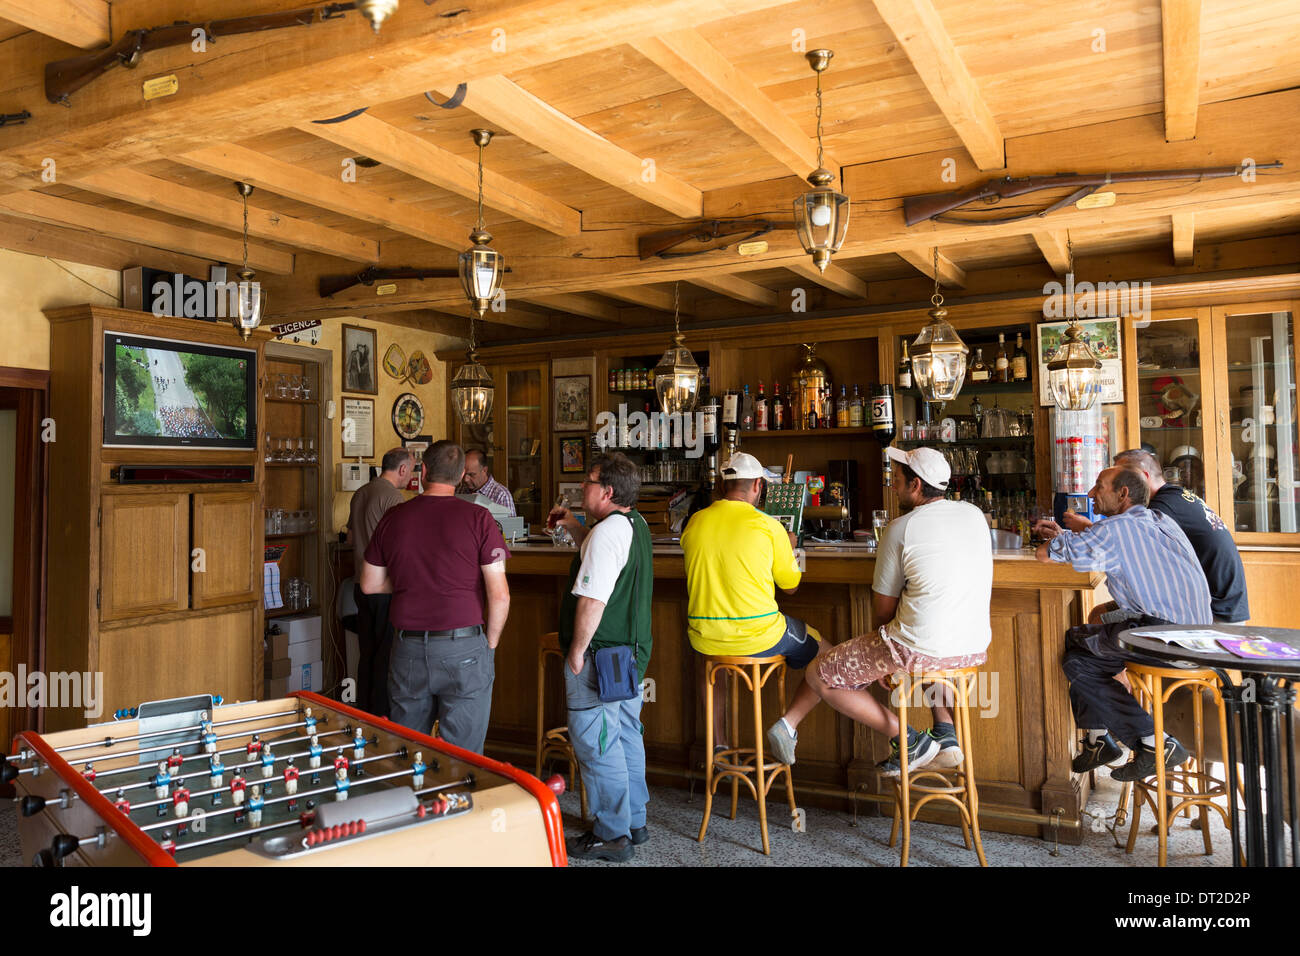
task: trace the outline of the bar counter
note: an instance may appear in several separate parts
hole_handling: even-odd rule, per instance
[[[1108,599],[1102,575],[1077,573],[1065,564],[1042,565],[1027,551],[995,551],[991,620],[993,636],[971,711],[982,828],[1080,842],[1079,813],[1087,798],[1088,779],[1069,770],[1075,736],[1065,677],[1059,668],[1066,628],[1085,619],[1093,606]],[[697,690],[699,660],[686,637],[687,600],[683,557],[679,546],[654,546],[653,650],[643,711],[649,780],[655,784],[702,786],[704,754],[703,708]],[[536,733],[538,636],[556,628],[560,600],[574,551],[545,544],[517,544],[507,565],[513,605],[496,657],[496,681],[487,750],[530,768]],[[867,813],[890,812],[874,768],[888,753],[887,739],[820,704],[802,723],[794,773],[797,802]],[[872,628],[871,593],[875,556],[860,548],[808,548],[805,574],[795,594],[777,594],[780,607],[838,643]],[[553,662],[549,667],[545,692],[547,728],[565,723],[561,673]],[[766,724],[781,713],[773,681],[763,702]],[[956,814],[927,808],[920,818],[956,824]],[[787,698],[802,678],[793,671],[787,676]],[[928,713],[908,717],[914,725],[928,726]],[[753,732],[742,726],[742,741],[749,743]],[[773,800],[784,799],[774,786]]]

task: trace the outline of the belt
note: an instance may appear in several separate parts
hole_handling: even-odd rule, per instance
[[[481,631],[480,626],[470,626],[447,630],[429,630],[425,631],[400,629],[396,632],[400,638],[413,640],[423,640],[452,639],[478,636]]]

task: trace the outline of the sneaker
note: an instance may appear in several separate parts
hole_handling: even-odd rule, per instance
[[[1072,759],[1072,770],[1076,773],[1084,773],[1111,763],[1123,755],[1123,750],[1110,734],[1106,733],[1094,743],[1089,743],[1086,737],[1083,742],[1081,753]]]
[[[639,846],[645,844],[649,839],[648,828],[644,826],[639,828],[632,828],[630,832],[630,843],[634,846]]]
[[[931,762],[932,766],[943,769],[953,769],[961,766],[964,760],[964,755],[959,745],[953,724],[940,723],[925,732],[939,744],[940,749]]]
[[[766,737],[771,753],[782,763],[792,766],[795,762],[795,749],[797,742],[797,735],[792,735],[786,726],[783,720],[778,720],[767,730]]]
[[[909,772],[920,769],[930,763],[938,755],[940,748],[939,743],[927,733],[920,733],[909,729],[908,767]],[[877,764],[878,771],[884,776],[899,776],[901,772],[901,763],[898,740],[896,738],[891,741],[891,756]]]
[[[569,856],[578,859],[594,859],[612,862],[627,862],[633,858],[634,852],[630,839],[625,835],[613,840],[602,840],[591,830],[583,834],[566,841],[566,849]]]
[[[1114,770],[1111,775],[1112,779],[1123,782],[1138,781],[1156,774],[1156,754],[1154,749],[1144,744],[1139,744],[1138,751],[1130,762]],[[1172,770],[1189,760],[1189,753],[1176,738],[1166,735],[1163,750],[1166,770]]]

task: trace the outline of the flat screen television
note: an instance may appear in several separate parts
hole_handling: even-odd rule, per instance
[[[105,331],[104,350],[103,445],[123,447],[173,447],[253,449],[257,446],[257,383],[256,350],[135,336]]]

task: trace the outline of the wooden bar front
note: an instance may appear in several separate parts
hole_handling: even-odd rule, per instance
[[[1087,801],[1087,776],[1070,772],[1074,730],[1065,677],[1060,668],[1065,630],[1106,598],[1102,575],[1081,574],[1064,565],[1040,565],[1028,551],[999,553],[995,560],[991,616],[993,635],[977,698],[972,698],[974,757],[984,829],[1052,837],[1047,821],[1059,808],[1061,842],[1079,842],[1079,811]],[[699,660],[685,634],[687,602],[683,557],[678,547],[654,548],[653,650],[642,712],[650,782],[680,786],[702,783],[704,754],[703,708],[697,690]],[[496,680],[487,752],[505,754],[530,767],[536,734],[538,636],[557,627],[559,604],[574,551],[542,545],[513,546],[508,571],[512,597],[511,615],[496,655]],[[859,812],[872,812],[882,804],[866,795],[881,793],[874,765],[888,754],[887,739],[820,704],[801,725],[794,784],[799,802],[848,810],[854,793],[868,798],[858,803]],[[803,580],[795,594],[779,594],[781,610],[814,626],[837,644],[871,629],[871,589],[875,558],[858,551],[809,551]],[[546,727],[565,724],[561,674],[553,663],[547,679]],[[765,721],[781,713],[774,685],[764,703]],[[955,823],[956,817],[939,810],[927,818]],[[790,673],[788,695],[803,678]],[[928,713],[908,718],[927,726]],[[752,730],[741,727],[742,741],[752,737]]]

